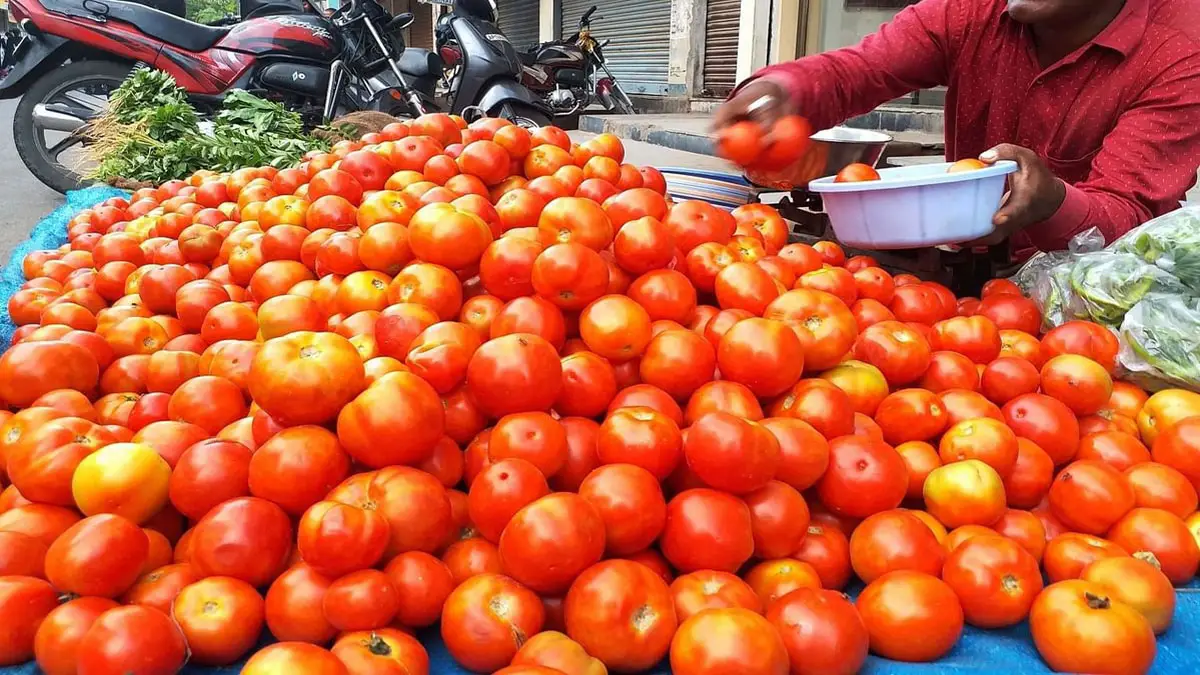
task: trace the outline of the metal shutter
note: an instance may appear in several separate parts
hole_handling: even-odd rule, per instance
[[[738,38],[741,8],[741,0],[708,0],[706,14],[703,71],[703,91],[704,95],[724,97],[736,86],[736,73],[738,50]]]
[[[539,0],[500,0],[497,7],[498,11],[499,26],[514,47],[520,51],[539,43],[539,30],[540,4]]]
[[[601,42],[611,38],[609,45],[603,50],[609,67],[627,93],[635,95],[644,94],[662,95],[668,92],[668,73],[671,0],[562,0],[560,18],[562,36],[569,36],[577,30],[579,18],[593,5],[599,5],[591,24],[594,37]]]
[[[411,47],[426,49],[434,49],[434,21],[433,16],[434,6],[422,3],[411,2],[409,11],[414,12],[414,20],[409,29],[409,43]]]

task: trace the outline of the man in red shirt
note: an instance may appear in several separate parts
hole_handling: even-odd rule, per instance
[[[898,13],[894,20],[857,45],[766,68],[741,87],[717,113],[717,128],[747,116],[768,125],[781,114],[802,113],[817,129],[833,126],[914,90],[947,85],[945,136],[947,159],[1015,160],[1020,168],[1010,179],[1010,195],[995,216],[996,233],[979,243],[995,243],[1012,236],[1015,249],[1061,250],[1077,232],[1097,226],[1109,242],[1144,221],[1174,209],[1195,180],[1200,158],[1200,0],[925,0]]]

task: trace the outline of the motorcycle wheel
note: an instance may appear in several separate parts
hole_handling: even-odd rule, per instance
[[[518,126],[528,129],[534,129],[551,125],[552,123],[549,117],[537,108],[529,105],[518,103],[505,103],[501,108],[499,117],[506,119]]]
[[[44,107],[49,103],[64,103],[98,114],[104,110],[109,96],[124,80],[131,70],[130,65],[107,61],[88,61],[74,62],[53,70],[33,84],[20,101],[14,114],[13,127],[14,142],[19,155],[31,173],[47,186],[61,193],[81,187],[84,178],[70,166],[71,160],[62,156],[70,149],[82,146],[84,138],[74,129],[59,128],[69,125],[60,118],[58,128],[54,124],[54,119]]]

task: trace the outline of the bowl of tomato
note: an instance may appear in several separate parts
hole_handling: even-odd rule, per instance
[[[1004,194],[1007,175],[1017,171],[1016,162],[1002,161],[992,165],[956,163],[942,163],[881,169],[877,171],[847,170],[838,176],[818,179],[809,183],[808,189],[820,195],[834,232],[842,243],[857,248],[882,250],[917,248],[966,242],[988,235],[994,230],[992,221]]]

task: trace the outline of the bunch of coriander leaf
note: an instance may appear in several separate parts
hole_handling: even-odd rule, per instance
[[[157,184],[186,177],[198,170],[229,171],[247,167],[269,166],[282,167],[297,164],[309,150],[328,150],[328,142],[307,133],[299,116],[280,105],[237,90],[226,95],[221,108],[212,120],[211,133],[202,129],[196,110],[187,103],[186,93],[164,72],[140,67],[112,94],[106,113],[88,124],[88,157],[93,165],[88,177],[109,181],[120,179]]]

